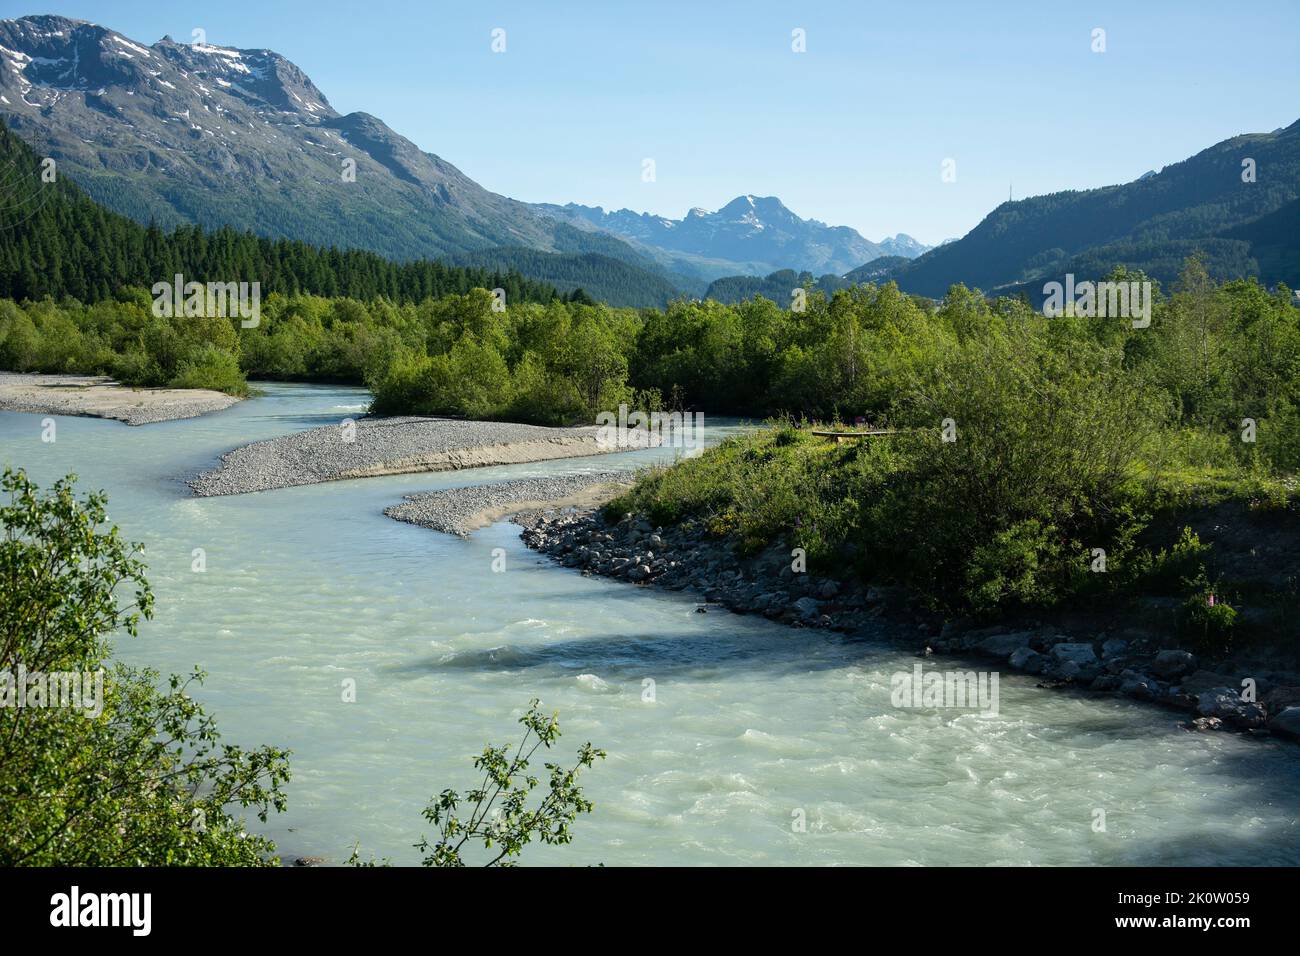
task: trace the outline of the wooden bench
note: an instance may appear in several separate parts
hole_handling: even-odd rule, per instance
[[[883,435],[895,434],[897,430],[870,430],[850,432],[818,429],[814,429],[810,432],[815,436],[835,439],[836,445],[848,440]]]

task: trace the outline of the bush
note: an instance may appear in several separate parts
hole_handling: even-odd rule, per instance
[[[248,391],[246,380],[235,356],[212,345],[206,345],[196,353],[182,361],[177,374],[167,383],[172,388],[210,389],[234,395],[246,395]]]
[[[1212,546],[1202,543],[1196,533],[1189,527],[1184,526],[1179,538],[1172,548],[1155,551],[1145,550],[1135,559],[1132,578],[1148,593],[1171,595],[1184,593],[1189,586],[1189,582],[1204,578],[1206,571],[1205,564]]]
[[[1209,590],[1193,594],[1185,602],[1181,609],[1181,630],[1190,641],[1191,649],[1198,653],[1213,656],[1225,656],[1233,650],[1237,613],[1232,606],[1221,600],[1209,603],[1216,596]]]
[[[27,706],[0,708],[0,865],[70,866],[177,865],[275,865],[271,841],[248,834],[232,808],[253,808],[261,820],[286,806],[281,786],[288,780],[287,753],[269,747],[249,750],[221,743],[215,724],[192,697],[203,673],[170,677],[160,690],[155,671],[110,664],[111,636],[120,629],[134,636],[140,620],[151,616],[153,601],[137,546],[122,541],[116,528],[106,528],[104,496],[74,497],[74,477],[59,481],[43,496],[21,471],[5,470],[1,486],[9,501],[0,508],[0,577],[7,585],[0,607],[0,668],[6,679],[2,694],[26,693]],[[32,680],[75,676],[79,686],[56,706],[52,690],[35,699]],[[22,668],[28,676],[28,687],[18,687],[12,677]],[[131,603],[119,604],[119,595],[132,595]]]

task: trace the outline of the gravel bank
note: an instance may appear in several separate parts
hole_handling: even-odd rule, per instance
[[[628,472],[600,472],[588,474],[575,474],[518,479],[499,483],[442,490],[405,496],[404,501],[385,510],[385,514],[394,519],[434,530],[463,536],[474,530],[513,513],[574,506],[590,506],[614,496],[629,485],[631,477]]]
[[[219,392],[205,389],[129,388],[101,376],[51,375],[0,372],[0,410],[39,414],[96,417],[120,421],[132,426],[195,417],[230,407],[241,399]]]
[[[599,445],[597,427],[553,428],[521,424],[421,417],[359,418],[349,426],[344,422],[242,446],[224,455],[218,467],[189,481],[196,496],[216,496],[246,493],[333,480],[406,473],[429,472],[585,456],[629,449]]]
[[[1253,666],[1242,661],[1206,659],[1176,646],[1160,631],[1131,626],[1109,633],[1090,628],[1078,630],[1027,620],[981,628],[968,621],[943,622],[915,608],[901,588],[869,586],[793,570],[790,550],[776,546],[751,558],[739,558],[730,547],[690,519],[673,528],[655,527],[642,516],[630,515],[608,524],[596,510],[583,513],[542,513],[515,519],[524,525],[523,540],[528,546],[586,574],[602,574],[636,583],[697,592],[706,604],[718,604],[737,613],[754,613],[795,626],[826,628],[850,633],[869,629],[873,637],[888,635],[912,643],[924,657],[937,653],[997,661],[1004,668],[1040,677],[1040,686],[1127,697],[1183,712],[1188,730],[1228,729],[1300,740],[1300,675],[1290,670]]]

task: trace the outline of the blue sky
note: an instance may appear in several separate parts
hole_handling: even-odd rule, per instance
[[[810,3],[437,2],[410,0],[355,2],[62,2],[41,7],[0,2],[4,17],[47,12],[93,20],[149,44],[166,34],[183,41],[201,26],[212,44],[273,48],[306,70],[340,113],[364,109],[490,189],[527,201],[573,202],[680,216],[693,205],[716,209],[739,194],[777,195],[799,215],[854,227],[871,240],[902,231],[930,243],[964,234],[1013,190],[1016,197],[1128,181],[1238,133],[1269,131],[1300,119],[1300,4],[1295,0],[1087,3],[866,2]],[[505,29],[506,53],[491,52],[492,29]],[[791,50],[793,29],[806,30],[806,53]],[[656,182],[641,181],[644,158],[656,160]],[[1092,52],[1092,30],[1105,29],[1106,52]],[[941,163],[956,160],[956,182],[942,182]]]

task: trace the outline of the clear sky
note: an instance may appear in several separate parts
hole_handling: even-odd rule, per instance
[[[801,216],[852,226],[872,240],[901,231],[929,243],[963,235],[1014,189],[1015,197],[1128,181],[1238,133],[1269,131],[1300,119],[1300,0],[1112,2],[758,2],[435,2],[431,0],[142,2],[0,2],[3,17],[51,12],[95,21],[150,44],[166,33],[183,42],[200,26],[211,44],[275,49],[306,70],[339,112],[369,111],[420,146],[454,164],[485,187],[524,200],[623,207],[680,217],[692,206],[715,209],[740,194],[776,195]],[[491,52],[493,28],[505,29],[506,52]],[[792,30],[806,30],[806,53],[792,52]],[[642,160],[655,160],[656,182],[642,182]],[[1105,53],[1092,52],[1094,27],[1105,29]],[[942,182],[941,165],[955,159],[956,182]]]

